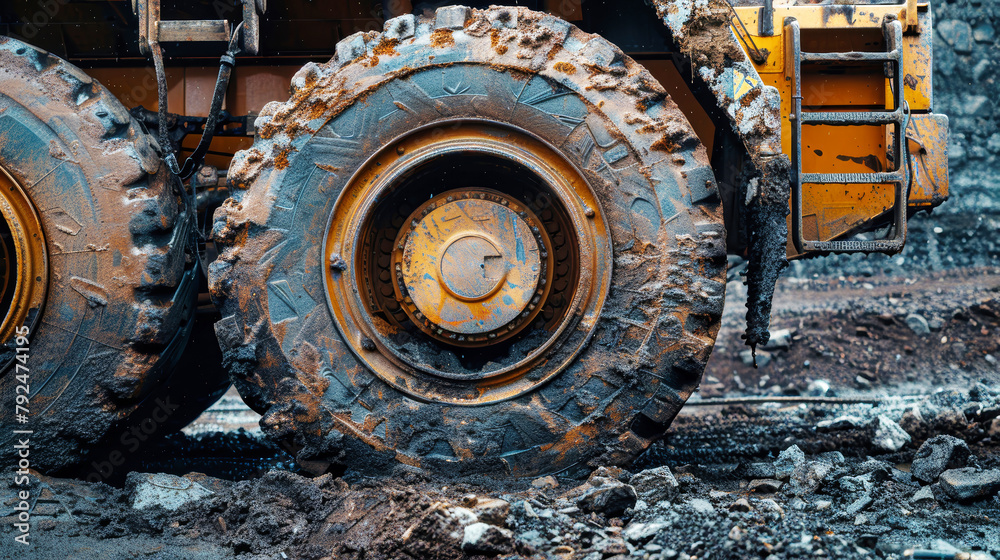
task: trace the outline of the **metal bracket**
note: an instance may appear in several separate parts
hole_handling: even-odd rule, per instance
[[[216,42],[229,43],[232,33],[229,20],[161,20],[161,0],[133,0],[133,10],[139,20],[139,47],[141,53],[148,56],[152,54],[150,43],[173,42]],[[244,24],[242,40],[243,51],[248,54],[257,55],[259,46],[259,16],[266,8],[266,0],[243,0],[243,16]]]
[[[903,30],[908,33],[920,33],[917,4],[917,0],[906,0],[906,4],[902,14],[903,26]]]
[[[731,14],[730,22],[738,39],[742,42],[753,62],[759,65],[765,64],[770,53],[767,49],[762,49],[758,48],[747,28],[729,0],[725,0],[724,4],[728,7]],[[736,25],[731,23],[735,20],[742,32],[739,32]]]
[[[259,48],[259,19],[258,8],[262,14],[264,10],[264,0],[243,0],[243,25],[242,48],[243,52],[250,55],[257,55]]]

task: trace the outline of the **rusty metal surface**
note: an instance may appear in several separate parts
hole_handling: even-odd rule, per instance
[[[910,116],[910,126],[905,133],[910,146],[909,151],[912,182],[908,203],[911,209],[931,208],[942,204],[949,196],[948,143],[948,117],[940,114],[921,114]]]
[[[156,40],[160,42],[228,42],[231,35],[230,25],[227,20],[188,20],[184,21],[158,21],[154,22],[156,30]]]
[[[911,139],[910,147],[923,153],[916,158],[911,150],[911,189],[925,193],[907,197],[909,213],[938,204],[946,200],[947,170],[936,165],[946,160],[947,132],[930,131],[931,122],[943,123],[941,116],[926,114],[932,110],[932,16],[927,4],[921,3],[909,14],[904,5],[816,5],[775,7],[775,36],[753,38],[774,53],[766,65],[756,65],[762,80],[780,90],[783,152],[792,154],[794,138],[793,125],[795,94],[794,56],[788,47],[781,21],[793,17],[801,30],[802,50],[812,53],[801,74],[801,103],[806,110],[833,113],[841,111],[856,111],[857,121],[851,126],[816,125],[804,127],[800,142],[803,167],[807,172],[844,174],[881,172],[895,167],[892,154],[885,149],[893,143],[894,127],[877,121],[868,126],[860,126],[872,113],[896,110],[895,92],[882,63],[861,61],[889,48],[881,30],[882,21],[918,14],[920,33],[904,33],[901,39],[902,65],[900,90],[911,117],[906,134],[910,137],[921,136],[922,149]],[[822,239],[827,250],[852,247],[837,240],[880,227],[890,218],[896,189],[884,184],[810,184],[804,199],[804,228],[809,239]],[[760,8],[744,6],[735,8],[751,29],[756,29]],[[790,240],[786,248],[789,258],[816,253],[803,252]],[[917,168],[921,163],[936,169],[925,174]],[[936,189],[929,182],[943,186],[935,196],[926,196]]]
[[[325,280],[336,326],[359,359],[393,387],[418,399],[460,405],[479,405],[514,398],[540,386],[571,364],[593,331],[611,280],[610,241],[599,201],[585,177],[554,148],[522,130],[489,122],[452,122],[420,129],[389,141],[352,176],[337,200],[324,245],[329,267]],[[422,221],[431,217],[432,208],[447,208],[450,189],[412,211],[397,229],[388,229],[392,241],[391,261],[368,248],[385,242],[364,243],[366,231],[384,232],[387,225],[373,222],[381,207],[399,208],[429,183],[436,184],[455,172],[450,162],[477,161],[484,156],[520,171],[515,177],[528,182],[534,177],[546,187],[531,198],[547,201],[549,209],[567,217],[561,228],[574,239],[562,259],[575,270],[559,287],[565,302],[541,330],[520,345],[524,348],[502,354],[479,366],[441,359],[439,349],[405,333],[405,320],[372,313],[373,305],[392,311],[392,302],[366,300],[364,295],[382,288],[369,280],[390,264],[399,307],[420,330],[449,345],[482,347],[501,343],[519,334],[544,308],[545,285],[553,282],[555,251],[545,251],[552,244],[536,225],[526,225],[541,258],[544,250],[546,266],[535,274],[531,291],[511,289],[491,295],[502,322],[488,329],[445,330],[447,320],[441,289],[430,293],[441,272],[428,273],[428,255],[418,255],[413,244],[435,244],[435,237],[408,234],[422,229]],[[492,197],[497,202],[481,202],[508,210],[513,203],[520,221],[535,213],[525,202],[508,196]],[[500,231],[499,223],[478,227],[471,218],[464,226],[484,233]],[[411,285],[427,273],[432,281],[410,294]],[[473,318],[483,316],[484,304],[464,308]],[[444,166],[438,176],[422,171],[439,162]],[[453,384],[454,379],[484,379],[484,383]],[[422,172],[413,186],[406,176]],[[531,282],[527,271],[518,273],[520,280]],[[525,318],[519,316],[527,305],[534,305]],[[558,360],[551,356],[552,349],[559,348]],[[503,305],[503,295],[512,301]]]
[[[147,56],[153,53],[150,43],[167,42],[219,42],[226,43],[230,41],[231,33],[230,23],[227,19],[204,20],[161,20],[161,0],[134,0],[132,4],[133,12],[138,19],[138,43],[140,52]],[[246,20],[248,12],[253,19],[252,26],[248,25],[245,32],[243,44],[249,54],[257,54],[258,28],[257,11],[253,2],[247,2],[243,12]]]
[[[235,383],[248,402],[263,413],[262,429],[297,451],[299,461],[315,472],[347,457],[362,470],[394,461],[457,472],[488,471],[526,475],[594,461],[626,462],[659,437],[698,382],[717,332],[725,274],[724,232],[715,181],[704,149],[677,107],[644,69],[606,41],[550,16],[512,7],[480,10],[448,6],[427,19],[405,16],[388,21],[383,33],[359,33],[337,44],[337,56],[325,65],[307,65],[293,79],[291,100],[267,105],[261,113],[254,147],[237,155],[229,178],[233,196],[216,214],[213,234],[223,251],[210,270],[210,287],[224,315],[216,329]],[[497,155],[525,149],[532,135],[557,149],[566,171],[534,168],[574,182],[554,210],[567,207],[574,218],[550,223],[575,225],[571,231],[549,231],[554,245],[585,227],[613,249],[609,256],[596,251],[598,271],[614,270],[610,290],[601,294],[601,274],[580,270],[588,289],[599,293],[582,308],[564,304],[577,324],[539,362],[546,367],[569,366],[521,396],[493,401],[490,385],[423,372],[391,376],[367,362],[389,359],[380,337],[394,336],[392,301],[351,291],[368,278],[379,280],[382,270],[357,271],[358,259],[344,251],[380,251],[381,239],[395,240],[396,230],[345,243],[363,233],[364,206],[378,200],[378,183],[392,175],[394,161],[413,153],[407,141],[420,132],[438,135],[438,146],[452,136],[469,135],[469,120],[500,122],[491,136],[476,140]],[[385,306],[381,330],[350,328],[353,300],[360,299],[360,319],[370,316],[372,302]],[[426,402],[411,395],[422,388],[412,382],[436,385],[434,397],[467,394],[474,407]],[[530,384],[549,369],[533,368],[528,373],[495,377],[495,385]],[[478,186],[496,188],[503,165],[477,177]],[[463,352],[427,354],[425,364],[445,366]],[[532,211],[547,222],[545,200],[530,200]],[[526,338],[525,356],[536,347]],[[325,241],[316,236],[331,227]],[[412,212],[406,209],[395,228]]]
[[[781,29],[786,18],[795,18],[803,30],[820,30],[816,33],[804,32],[807,50],[818,51],[867,51],[878,45],[882,22],[888,15],[906,23],[912,15],[904,4],[840,4],[800,5],[775,6],[773,18],[773,37],[754,37],[755,41],[764,45],[776,55],[769,58],[768,64],[757,67],[765,82],[782,90],[782,99],[786,98],[784,80],[772,80],[765,74],[784,71],[785,58],[783,52]],[[916,8],[920,33],[904,33],[903,44],[906,55],[904,59],[904,96],[913,111],[931,110],[933,105],[932,86],[934,74],[930,71],[932,56],[933,30],[932,13],[927,3],[917,3]],[[758,27],[759,7],[737,6],[735,10],[751,30]],[[826,87],[825,95],[839,95],[839,87]],[[842,96],[847,100],[856,92]]]

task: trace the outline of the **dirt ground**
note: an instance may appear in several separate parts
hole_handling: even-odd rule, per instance
[[[311,479],[298,473],[289,456],[262,439],[254,427],[255,415],[230,395],[184,432],[145,447],[138,458],[102,483],[37,476],[31,558],[415,558],[651,558],[981,558],[1000,557],[1000,537],[995,530],[1000,508],[1000,306],[1000,269],[995,242],[984,233],[997,230],[997,216],[976,218],[946,215],[916,218],[909,250],[899,257],[842,258],[837,266],[816,259],[794,267],[779,286],[773,322],[774,341],[758,355],[759,369],[753,369],[740,341],[743,289],[735,269],[722,330],[701,391],[675,421],[667,437],[628,468],[573,469],[538,479],[443,479],[403,467],[380,478],[367,478],[348,470]],[[2,538],[11,543],[16,498],[4,488]],[[718,398],[821,398],[827,401],[711,404]],[[945,472],[922,473],[919,456],[941,459]],[[975,251],[938,251],[934,245],[954,247],[960,239]],[[24,558],[15,547],[4,545],[0,558]]]

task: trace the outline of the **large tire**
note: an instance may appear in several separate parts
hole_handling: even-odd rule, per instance
[[[428,19],[403,16],[385,22],[385,32],[348,36],[336,48],[336,58],[321,66],[309,64],[292,79],[292,99],[266,105],[257,121],[257,140],[251,149],[236,154],[230,172],[232,197],[214,215],[220,258],[209,267],[210,289],[223,317],[216,329],[234,383],[248,403],[262,413],[263,430],[298,451],[300,464],[321,468],[324,463],[350,460],[352,468],[379,467],[391,461],[461,472],[504,471],[521,476],[559,470],[575,464],[625,463],[661,436],[688,396],[696,388],[718,331],[725,291],[725,234],[715,180],[705,150],[679,109],[646,70],[605,40],[550,16],[518,8],[441,8]],[[566,163],[566,174],[579,173],[578,199],[568,196],[566,214],[582,203],[586,217],[573,223],[581,246],[608,241],[608,251],[582,264],[578,289],[591,294],[576,310],[566,311],[569,327],[545,353],[514,376],[428,375],[423,368],[444,369],[469,357],[425,354],[427,363],[401,364],[399,356],[409,351],[391,346],[399,330],[408,341],[443,333],[408,323],[404,317],[385,330],[379,320],[353,322],[351,282],[366,282],[368,257],[359,247],[355,258],[330,251],[352,219],[368,220],[343,210],[365,195],[358,182],[377,183],[423,147],[484,126],[483,140],[503,151],[504,144],[551,151]],[[471,197],[501,199],[518,187],[490,176],[506,173],[504,166],[477,173],[457,167],[446,169],[432,178],[448,183],[447,169],[459,169],[489,191],[474,191]],[[429,197],[446,196],[426,175],[417,203],[401,198],[404,186],[386,187],[372,204],[418,204]],[[525,220],[546,219],[546,203],[523,203]],[[422,215],[455,197],[433,199]],[[553,241],[561,234],[548,222],[544,225]]]
[[[197,286],[191,241],[192,219],[179,184],[162,163],[158,145],[105,88],[67,62],[17,40],[0,37],[0,166],[22,190],[36,213],[38,230],[29,232],[44,248],[48,273],[32,278],[42,290],[22,323],[29,328],[28,355],[30,398],[28,422],[19,426],[31,430],[30,467],[48,472],[72,464],[118,440],[125,425],[144,423],[142,439],[168,431],[192,413],[177,398],[161,407],[155,400],[168,398],[163,386],[190,335]],[[4,350],[0,394],[4,426],[14,425],[15,393],[19,384],[11,354],[25,342],[9,339]],[[0,434],[0,445],[11,450],[11,429]],[[133,450],[123,446],[117,453]]]

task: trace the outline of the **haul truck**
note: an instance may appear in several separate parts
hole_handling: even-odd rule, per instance
[[[729,254],[748,261],[747,345],[766,343],[771,293],[786,260],[833,253],[901,251],[909,215],[939,205],[948,195],[947,117],[933,113],[931,13],[925,2],[808,5],[717,0],[528,1],[519,6],[469,7],[445,3],[277,1],[45,0],[6,3],[0,14],[0,179],[3,191],[4,419],[33,429],[32,465],[53,471],[134,435],[177,429],[233,383],[248,405],[262,414],[262,429],[293,452],[302,468],[317,473],[349,459],[356,468],[382,468],[396,462],[450,472],[544,473],[579,465],[626,463],[660,437],[699,382],[720,325]],[[16,398],[26,415],[11,416]]]

